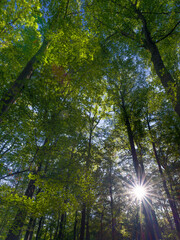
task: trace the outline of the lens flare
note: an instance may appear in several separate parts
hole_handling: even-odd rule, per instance
[[[142,200],[146,197],[147,193],[146,188],[144,186],[140,185],[135,185],[132,190],[133,194],[135,197],[136,198],[141,201]]]

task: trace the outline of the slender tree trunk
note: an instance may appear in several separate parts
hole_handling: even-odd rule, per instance
[[[90,210],[88,206],[87,208],[86,221],[86,240],[90,240],[90,235],[89,228],[89,224]]]
[[[59,229],[60,216],[60,212],[58,215],[58,219],[56,228],[54,236],[54,240],[58,239],[57,238],[58,233]]]
[[[159,50],[156,44],[153,40],[150,32],[148,28],[146,20],[144,16],[139,9],[135,7],[135,11],[137,14],[139,19],[141,19],[143,25],[144,37],[145,35],[144,46],[145,48],[150,51],[151,55],[151,60],[153,63],[156,73],[160,79],[162,84],[166,91],[173,104],[175,110],[178,115],[180,116],[180,87],[175,81],[165,66],[160,54]]]
[[[150,204],[149,203],[149,199],[144,199],[144,201],[142,203],[143,208],[143,212],[145,216],[146,226],[147,232],[146,230],[147,234],[147,240],[158,240],[162,239],[161,234],[157,220],[154,212],[151,208]]]
[[[50,230],[49,231],[50,235],[50,239],[48,240],[52,240],[53,231],[53,227],[51,226],[50,225]]]
[[[177,208],[175,202],[172,197],[167,186],[167,184],[162,170],[159,157],[156,150],[155,144],[154,142],[152,143],[155,156],[158,166],[161,177],[162,177],[163,185],[165,191],[168,199],[171,210],[173,214],[174,221],[176,228],[177,233],[180,240],[180,220]]]
[[[10,229],[6,238],[6,240],[19,240],[19,239],[21,232],[23,226],[26,218],[27,212],[28,211],[23,208],[19,209],[16,215],[12,225]],[[25,196],[27,196],[27,198],[32,198],[35,188],[35,184],[34,186],[35,180],[30,180],[29,184],[28,185],[27,189],[25,193]]]
[[[28,225],[24,239],[25,240],[31,240],[33,235],[34,228],[36,223],[36,218],[31,217],[29,221]]]
[[[42,216],[39,221],[38,227],[36,235],[36,240],[38,240],[40,237],[41,230],[43,225],[44,221],[45,218]]]
[[[86,212],[86,206],[87,205],[83,204],[82,214],[81,218],[81,222],[80,235],[80,240],[84,240],[85,226]]]
[[[135,170],[138,180],[139,181],[141,181],[142,172],[140,166],[137,156],[134,142],[133,134],[132,132],[130,123],[128,115],[126,109],[125,105],[124,98],[121,93],[121,99],[122,103],[121,107],[123,111],[124,120],[126,127],[128,135],[131,151],[132,156],[133,160],[133,162]]]
[[[19,208],[16,215],[11,227],[5,240],[19,240],[22,229],[22,228],[24,225],[25,220],[28,212],[27,211],[26,209],[22,207],[23,208]],[[32,180],[32,178],[29,182],[28,186],[26,190],[25,195],[28,198],[32,198],[35,191],[35,184],[36,180]],[[42,160],[38,165],[36,169],[33,171],[34,175],[37,175],[41,170],[42,164]],[[47,137],[44,142],[43,147],[44,147],[48,140]],[[38,149],[35,154],[35,156],[37,155],[37,151],[39,151],[39,149]],[[45,171],[46,173],[47,167],[47,166],[46,164]],[[37,190],[40,191],[40,190],[41,189]]]
[[[62,240],[64,235],[64,231],[65,221],[65,214],[64,212],[61,216],[60,226],[59,229],[58,238],[56,239],[61,240]]]
[[[103,240],[103,211],[101,214],[101,223],[100,236],[100,240]]]
[[[73,240],[76,240],[76,236],[77,226],[77,212],[76,210],[75,217],[74,227],[73,236]]]
[[[48,226],[47,224],[44,235],[44,239],[42,240],[46,240],[46,238],[48,230]]]
[[[148,233],[148,239],[146,240],[152,240],[150,239],[157,240],[162,239],[162,238],[159,226],[157,221],[156,216],[149,203],[150,199],[147,202],[145,198],[144,201],[142,203],[143,208],[143,212],[145,216],[146,226]],[[143,179],[143,176],[145,176],[145,173],[143,172],[143,168],[140,167],[140,164],[138,160],[134,142],[133,132],[132,132],[128,114],[127,115],[124,99],[121,93],[121,98],[122,102],[121,107],[123,111],[124,119],[125,124],[127,129],[129,141],[131,149],[131,152],[135,169],[138,180],[139,181],[145,183],[145,179]]]
[[[140,233],[140,228],[139,213],[139,209],[137,209],[136,217],[134,223],[134,227],[133,232],[132,236],[133,235],[132,239],[141,240]]]
[[[164,176],[160,161],[156,148],[155,144],[156,143],[152,142],[153,149],[156,161],[158,165],[159,172],[161,176],[163,182],[163,186],[166,193],[171,210],[173,214],[174,221],[176,228],[177,233],[180,240],[180,221],[178,212],[175,202],[172,197],[170,193]],[[148,127],[151,134],[151,130],[150,125],[148,120],[147,124],[148,122]]]
[[[167,167],[165,170],[165,171],[169,181],[169,185],[172,193],[172,196],[175,201],[176,198],[179,202],[180,200],[180,196],[179,185],[177,182],[176,184],[172,177],[171,172]]]
[[[45,39],[42,45],[35,55],[31,58],[18,77],[9,89],[4,95],[1,99],[0,102],[1,109],[0,110],[0,117],[5,113],[6,112],[7,112],[10,107],[15,101],[16,100],[23,89],[27,81],[28,80],[30,79],[33,73],[33,65],[37,62],[38,62],[39,57],[45,52],[49,43]],[[0,122],[1,122],[2,119],[0,118]]]
[[[30,218],[27,228],[26,233],[24,239],[25,240],[31,240],[33,235],[35,224],[36,226],[36,218],[34,217],[30,217]],[[41,191],[41,188],[39,188],[36,193],[36,197]]]
[[[53,240],[53,235],[54,227],[52,225],[50,228],[50,240]]]
[[[92,137],[93,131],[96,125],[94,127],[94,119],[91,118],[91,114],[89,114],[89,132],[88,147],[86,163],[86,168],[88,173],[89,172],[91,160],[91,153],[92,141]],[[87,204],[83,205],[85,206],[85,212],[86,224],[85,222],[86,226],[86,240],[90,240],[89,222],[90,216],[90,209],[89,205],[85,205]],[[88,190],[90,191],[90,186]]]
[[[115,240],[115,225],[114,210],[113,198],[112,189],[112,168],[110,165],[109,177],[109,181],[110,183],[109,188],[110,198],[111,214],[111,228],[112,236],[112,240]]]
[[[175,229],[172,223],[171,218],[168,211],[165,201],[164,199],[164,203],[163,206],[166,216],[166,217],[168,221],[172,231],[176,230]]]

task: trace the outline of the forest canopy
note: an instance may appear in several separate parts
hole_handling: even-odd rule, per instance
[[[1,0],[0,5],[0,153],[0,240],[176,240],[180,239],[180,220],[179,216],[180,186],[180,64],[180,5],[178,0],[67,0]]]

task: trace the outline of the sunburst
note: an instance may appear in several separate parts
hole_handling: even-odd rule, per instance
[[[142,185],[138,185],[138,184],[134,186],[133,185],[132,192],[132,193],[137,200],[142,201],[147,195],[148,194],[147,191],[146,187]]]

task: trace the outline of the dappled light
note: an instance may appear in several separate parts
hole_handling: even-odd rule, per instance
[[[180,125],[179,50],[179,0],[117,0],[5,0],[0,2],[0,240],[135,240],[171,240],[180,239],[179,196]]]

